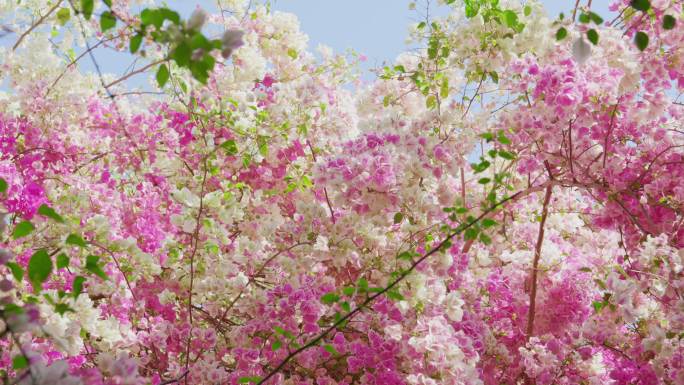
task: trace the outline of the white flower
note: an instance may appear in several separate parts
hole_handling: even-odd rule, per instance
[[[463,312],[463,308],[464,302],[458,293],[453,291],[446,295],[446,313],[448,317],[451,321],[458,322],[462,320]]]

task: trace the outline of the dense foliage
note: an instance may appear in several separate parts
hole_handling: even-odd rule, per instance
[[[8,87],[0,97],[0,380],[4,384],[280,384],[297,385],[602,384],[629,385],[684,384],[684,106],[678,97],[684,90],[684,3],[678,0],[614,0],[607,21],[582,3],[555,20],[536,1],[449,0],[450,15],[413,24],[409,38],[423,48],[402,54],[367,85],[357,80],[357,54],[337,55],[324,46],[312,53],[294,15],[272,11],[269,6],[238,0],[219,0],[216,16],[197,11],[185,21],[173,9],[123,0],[0,0],[14,45],[0,48],[0,76]],[[101,72],[93,51],[105,47],[147,63],[118,76]],[[155,91],[133,90],[127,79],[148,72]],[[82,69],[92,59],[93,71]]]

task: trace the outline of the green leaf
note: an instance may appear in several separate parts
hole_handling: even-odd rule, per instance
[[[518,18],[517,13],[511,10],[506,10],[503,12],[504,20],[505,24],[510,28],[515,28],[518,23]]]
[[[329,292],[329,293],[324,294],[320,299],[322,303],[330,305],[338,301],[339,301],[340,297],[334,293],[333,292]]]
[[[174,50],[171,55],[175,62],[181,67],[187,67],[189,66],[192,53],[191,48],[186,42],[181,42]]]
[[[42,285],[48,278],[52,271],[53,267],[52,261],[48,253],[44,248],[34,253],[31,257],[28,264],[28,277],[34,288],[34,291],[38,292],[42,290]]]
[[[400,301],[404,299],[403,295],[395,291],[391,290],[386,292],[387,297],[391,299],[396,301]]]
[[[238,383],[242,384],[249,383],[258,383],[261,379],[261,377],[257,376],[244,376],[246,377],[241,377],[238,379]]]
[[[61,315],[65,314],[67,312],[75,312],[68,304],[62,303],[58,303],[54,305],[55,312],[56,312]]]
[[[87,20],[89,20],[92,15],[94,7],[94,1],[92,0],[81,0],[81,11],[86,19]]]
[[[18,355],[12,358],[12,367],[14,370],[18,370],[23,369],[27,367],[29,363],[27,359],[24,355]]]
[[[238,152],[238,148],[236,143],[235,140],[231,139],[222,143],[221,146],[229,155],[236,155]]]
[[[436,95],[429,95],[426,100],[426,107],[429,109],[433,109],[435,108],[437,104],[437,100],[435,96]]]
[[[598,33],[595,29],[591,29],[587,31],[587,37],[590,42],[595,45],[599,44],[598,43],[599,37]]]
[[[632,0],[630,4],[632,8],[633,8],[639,11],[648,11],[651,7],[650,1],[648,0]]]
[[[54,209],[44,204],[39,207],[39,208],[37,212],[41,215],[52,219],[63,224],[64,220]]]
[[[350,312],[351,310],[351,306],[347,301],[340,303],[340,307],[346,312]]]
[[[22,237],[26,236],[35,230],[35,227],[31,222],[27,221],[23,221],[16,225],[16,226],[13,232],[13,239],[18,239]]]
[[[368,290],[368,282],[365,278],[361,277],[363,278],[359,278],[357,282],[357,287],[359,288],[360,292],[364,292]]]
[[[589,15],[590,14],[585,13],[581,13],[579,17],[579,21],[582,23],[588,23],[592,20],[591,19]]]
[[[664,15],[662,23],[663,29],[668,30],[670,30],[674,28],[676,24],[676,20],[674,16],[670,15]]]
[[[146,8],[140,13],[141,21],[143,25],[154,25],[158,29],[161,27],[164,21],[164,17],[162,13],[158,9],[154,9]]]
[[[493,71],[489,72],[489,75],[492,80],[495,84],[498,84],[499,80],[499,76],[497,72],[496,71]]]
[[[482,243],[486,245],[490,245],[492,242],[491,238],[486,234],[484,233],[480,233],[479,236],[479,238]]]
[[[558,29],[555,35],[557,41],[563,40],[567,35],[568,33],[566,29],[567,28],[562,27]]]
[[[56,263],[57,270],[58,269],[67,268],[69,265],[70,260],[68,256],[66,254],[62,253],[57,256]]]
[[[596,24],[598,25],[602,24],[604,20],[603,19],[600,15],[596,14],[595,12],[589,11],[588,14],[591,20],[592,21]]]
[[[499,153],[498,151],[499,156],[507,160],[511,160],[515,159],[515,155],[510,152],[503,150],[499,150]]]
[[[525,16],[529,16],[531,14],[532,10],[532,8],[528,5],[524,7],[523,11]]]
[[[104,280],[108,278],[106,274],[102,269],[99,264],[99,256],[93,255],[88,255],[86,259],[85,269],[90,272],[98,276]]]
[[[465,231],[465,235],[464,236],[466,240],[475,240],[477,237],[479,233],[479,231],[478,229],[474,227],[470,227]]]
[[[398,212],[394,214],[393,220],[394,224],[399,224],[403,219],[403,214],[400,212]]]
[[[111,8],[112,4],[112,0],[103,0],[103,1],[107,6]]]
[[[593,301],[592,304],[593,309],[594,307],[595,313],[601,312],[600,311],[605,305],[606,304],[602,301]]]
[[[484,218],[482,221],[482,227],[487,228],[489,228],[496,225],[498,223],[494,220],[489,218]]]
[[[277,340],[273,342],[271,347],[272,351],[276,351],[280,349],[282,346],[282,342],[279,340]]]
[[[500,143],[506,145],[511,144],[511,142],[509,138],[507,138],[502,129],[497,133],[497,139],[499,142]]]
[[[64,242],[67,244],[78,246],[82,248],[86,248],[87,246],[86,242],[83,239],[83,238],[78,235],[74,234],[69,234]]]
[[[410,261],[413,259],[413,253],[412,253],[408,251],[404,251],[397,256],[397,259],[402,259]]]
[[[336,349],[335,349],[333,345],[329,344],[325,344],[327,345],[324,345],[324,349],[329,353],[332,355],[337,355],[339,354]]]
[[[465,15],[467,18],[471,18],[477,15],[480,6],[479,1],[475,0],[464,0],[465,6]]]
[[[161,88],[165,85],[169,78],[169,70],[167,66],[168,65],[163,64],[161,65],[160,65],[156,74],[156,79],[159,86]]]
[[[343,294],[349,297],[353,296],[355,292],[356,291],[354,287],[348,286],[342,289]]]
[[[21,281],[23,278],[24,273],[24,269],[21,266],[14,262],[9,262],[6,264],[11,271],[13,276],[17,281]]]
[[[168,8],[162,7],[164,8],[159,8],[157,11],[163,20],[168,20],[172,22],[174,24],[180,24],[180,16],[177,12],[172,10]]]
[[[479,184],[487,184],[491,182],[491,179],[486,177],[482,178],[481,177],[478,181]]]
[[[440,87],[440,97],[443,98],[447,98],[449,94],[449,83],[447,78],[445,78],[442,82],[441,86]]]
[[[130,47],[129,49],[132,54],[136,53],[140,47],[142,43],[143,35],[139,33],[138,33],[130,39]]]
[[[113,13],[109,11],[105,11],[101,14],[100,19],[100,25],[102,32],[104,32],[116,26],[117,20]]]
[[[57,11],[56,16],[58,21],[60,25],[64,25],[69,21],[70,17],[70,9],[68,8],[61,8]]]
[[[291,59],[296,60],[298,56],[298,55],[297,51],[293,48],[289,48],[287,52],[288,55]]]
[[[640,31],[636,33],[634,37],[634,41],[637,47],[640,51],[642,51],[647,47],[649,42],[649,38],[647,34],[641,31]]]

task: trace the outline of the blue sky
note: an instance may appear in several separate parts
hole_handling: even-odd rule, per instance
[[[347,48],[351,48],[367,57],[367,61],[361,66],[364,71],[394,60],[396,56],[408,48],[405,43],[408,25],[423,17],[426,2],[430,1],[432,14],[444,14],[447,7],[436,7],[436,0],[415,0],[417,10],[413,11],[408,8],[409,0],[271,0],[274,9],[293,13],[298,16],[303,31],[310,36],[309,48],[314,50],[319,43],[328,45],[337,52],[344,52]],[[97,49],[96,56],[104,72],[122,73],[132,60],[128,53],[118,53],[105,49]],[[167,6],[178,11],[186,18],[198,6],[212,12],[217,11],[213,0],[166,0]],[[561,12],[569,14],[576,0],[542,0],[549,14],[554,17]],[[608,16],[608,0],[593,0],[592,9],[601,15]],[[144,74],[131,79],[128,83],[133,86],[145,86],[149,82]],[[0,45],[14,44],[15,37],[10,36],[0,39]],[[81,67],[87,70],[94,69],[89,60],[84,60]],[[366,72],[364,78],[372,80],[373,76]]]

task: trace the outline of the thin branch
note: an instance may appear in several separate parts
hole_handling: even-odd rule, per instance
[[[118,79],[104,86],[104,87],[108,89],[108,88],[113,86],[128,79],[133,76],[146,71],[150,68],[166,61],[168,59],[164,58],[150,63],[134,71],[132,71]]]
[[[63,0],[59,0],[53,7],[49,9],[47,13],[38,19],[39,20],[29,27],[29,29],[22,34],[12,48],[13,51],[17,49],[22,42],[30,33],[47,19],[61,4]]]
[[[377,298],[383,295],[395,287],[409,275],[424,261],[444,248],[447,243],[474,225],[501,206],[531,193],[552,185],[555,181],[549,181],[547,185],[537,186],[524,191],[520,191],[498,202],[485,211],[472,221],[460,226],[454,231],[448,234],[440,243],[414,262],[411,266],[384,288],[380,291],[370,296],[363,302],[348,313],[340,318],[329,327],[305,344],[297,349],[291,352],[273,369],[256,384],[262,385],[280,371],[296,356],[302,352],[316,345],[340,325],[350,319],[370,304]]]
[[[538,236],[535,248],[535,252],[532,269],[531,286],[527,324],[526,333],[526,341],[528,341],[534,332],[534,324],[536,300],[538,267],[545,232],[544,228],[548,213],[548,208],[552,193],[552,185],[549,185],[546,189],[544,198],[541,218],[539,228]]]

